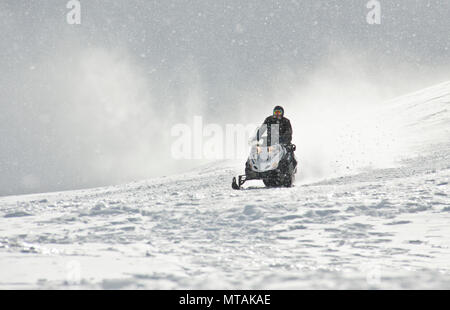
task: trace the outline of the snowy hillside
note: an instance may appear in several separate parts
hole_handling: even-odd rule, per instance
[[[311,182],[300,177],[294,188],[266,189],[260,181],[247,182],[242,191],[233,191],[230,186],[232,176],[242,172],[243,164],[226,163],[225,167],[207,166],[187,174],[154,179],[118,186],[76,191],[0,198],[0,289],[37,288],[89,288],[206,289],[312,289],[379,288],[450,289],[450,81],[388,102],[376,112],[391,138],[382,156],[390,158],[380,164],[337,176],[331,176]]]

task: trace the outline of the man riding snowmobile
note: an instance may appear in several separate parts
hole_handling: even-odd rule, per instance
[[[258,133],[259,137],[263,135],[267,129],[267,140],[268,145],[277,144],[277,142],[284,145],[290,145],[292,140],[292,127],[290,121],[284,115],[284,109],[280,106],[276,106],[273,111],[273,115],[266,118]],[[271,136],[274,134],[274,137]]]
[[[238,189],[248,180],[252,180],[261,179],[267,187],[271,187],[282,186],[291,187],[295,179],[295,174],[297,171],[297,161],[294,154],[296,146],[291,143],[292,139],[292,128],[289,120],[284,117],[284,109],[280,106],[276,106],[273,111],[273,115],[266,118],[262,126],[258,128],[255,139],[256,143],[252,148],[250,155],[246,163],[245,171],[245,175],[238,176],[238,179],[233,178],[232,189]]]

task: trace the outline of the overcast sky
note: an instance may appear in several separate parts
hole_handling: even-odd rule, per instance
[[[234,122],[259,122],[270,113],[274,104],[281,104],[294,91],[309,86],[311,76],[318,76],[337,81],[334,88],[342,87],[342,92],[348,93],[362,81],[376,89],[375,98],[385,99],[450,79],[450,2],[439,0],[381,0],[381,25],[370,25],[366,22],[367,0],[323,0],[269,1],[259,0],[199,1],[97,0],[81,1],[81,25],[69,25],[66,21],[66,0],[1,0],[0,8],[0,195],[62,190],[113,184],[181,171],[186,165],[167,158],[171,143],[169,132],[174,123],[191,121],[193,115],[203,115],[207,121],[222,124]],[[355,83],[338,84],[344,79]],[[315,102],[298,102],[299,106]]]

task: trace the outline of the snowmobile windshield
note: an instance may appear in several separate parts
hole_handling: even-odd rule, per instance
[[[249,145],[251,146],[258,145],[262,146],[263,145],[267,145],[267,134],[264,130],[264,126],[260,126],[256,128],[253,134],[254,135],[251,135],[249,140],[248,141]]]
[[[266,125],[262,125],[262,126],[257,127],[253,136],[249,141],[249,144],[252,145],[267,146],[268,144],[267,126]]]

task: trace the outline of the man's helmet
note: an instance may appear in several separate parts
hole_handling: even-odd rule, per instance
[[[278,119],[280,119],[284,117],[284,111],[283,107],[279,106],[276,106],[273,111],[273,116]]]

